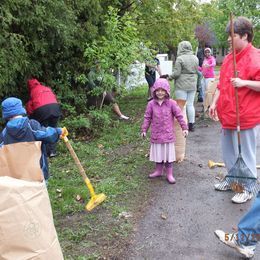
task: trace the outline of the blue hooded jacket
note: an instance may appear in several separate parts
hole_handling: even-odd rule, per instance
[[[59,137],[62,132],[61,128],[54,128],[50,127],[44,128],[46,127],[41,126],[39,122],[35,120],[29,120],[28,117],[19,117],[11,119],[7,122],[6,126],[0,135],[0,146],[12,144],[20,142],[27,142],[42,141],[42,155],[40,161],[40,165],[44,175],[44,178],[47,180],[49,177],[48,165],[46,149],[45,143],[53,143],[58,141]]]

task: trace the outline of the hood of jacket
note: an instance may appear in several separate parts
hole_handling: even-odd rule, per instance
[[[21,139],[26,135],[28,127],[29,127],[28,121],[29,121],[28,117],[20,117],[8,121],[5,128],[8,134],[9,134],[16,139]]]
[[[27,85],[29,90],[30,91],[34,88],[42,84],[36,79],[31,79],[27,81]]]
[[[183,41],[179,43],[177,52],[177,56],[189,54],[193,54],[192,47],[191,43],[188,41]]]
[[[161,89],[165,90],[168,96],[167,98],[169,99],[170,97],[170,85],[167,79],[161,78],[160,78],[156,80],[153,86],[153,98],[156,99],[157,99],[155,92],[157,90],[161,88]]]
[[[26,112],[22,104],[22,102],[20,99],[13,97],[12,97],[5,99],[2,103],[2,117],[5,119],[7,119],[15,116],[22,115],[26,114]]]

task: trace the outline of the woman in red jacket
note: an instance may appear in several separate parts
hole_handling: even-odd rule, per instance
[[[241,138],[242,156],[247,166],[257,178],[256,161],[256,155],[257,135],[260,129],[260,50],[256,48],[252,45],[253,35],[253,29],[252,24],[246,17],[238,17],[234,22],[234,46],[236,57],[237,72],[239,73],[237,78],[233,77],[234,74],[232,53],[228,54],[225,58],[221,67],[220,74],[220,81],[209,110],[210,117],[214,119],[218,117],[222,126],[222,148],[223,158],[228,171],[233,167],[238,157],[236,122],[235,88],[238,88],[240,118]],[[251,199],[253,195],[249,188],[242,193],[238,193],[232,198],[232,202],[237,203],[243,203]],[[216,190],[230,190],[231,188],[224,180],[224,183],[214,185]],[[229,24],[226,31],[229,33],[228,42],[232,48]]]
[[[58,104],[56,96],[50,88],[43,85],[36,79],[30,79],[27,83],[30,94],[30,99],[26,105],[27,114],[29,115],[30,119],[34,119],[38,121],[42,125],[46,127],[50,126],[51,127],[57,127],[57,123],[60,116],[61,116],[61,112],[60,105]],[[56,156],[56,144],[48,144],[47,148],[47,152],[48,156],[52,157]]]

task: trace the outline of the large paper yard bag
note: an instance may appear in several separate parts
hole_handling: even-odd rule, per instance
[[[186,140],[183,135],[182,133],[182,129],[179,124],[177,120],[175,118],[174,122],[176,135],[175,149],[176,157],[176,161],[179,162],[183,161],[185,157],[186,144]],[[185,122],[187,123],[186,108],[186,101],[184,100],[176,100],[177,104],[178,104],[182,111]]]
[[[5,145],[0,148],[0,260],[26,260],[31,259],[36,260],[62,260],[63,256],[54,226],[52,212],[47,189],[44,181],[40,181],[43,175],[40,168],[41,142],[25,142],[15,144]]]
[[[0,176],[7,176],[15,178],[20,179],[31,181],[43,181],[43,175],[42,171],[40,167],[41,149],[41,144],[40,140],[35,142],[24,142],[6,145],[0,148]]]
[[[53,222],[52,212],[47,190],[44,182],[32,182],[16,179],[9,177],[0,177],[0,260],[25,260],[29,259],[46,260],[59,260],[63,259],[62,253]]]
[[[213,80],[215,81],[209,81],[208,84],[207,89],[205,94],[204,105],[203,103],[204,108],[204,112],[208,111],[208,109],[210,106],[213,100],[214,95],[219,81],[218,80],[218,79]]]

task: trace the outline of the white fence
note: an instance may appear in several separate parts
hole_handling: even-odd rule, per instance
[[[145,64],[143,63],[135,63],[130,66],[130,72],[125,82],[126,87],[127,89],[131,89],[144,84],[147,84],[145,77]],[[168,55],[166,54],[158,54],[156,57],[159,59],[160,63],[161,70],[162,74],[171,74],[172,72],[173,62],[169,60],[168,59]],[[156,78],[160,77],[159,76],[158,72],[157,74],[156,72]]]

